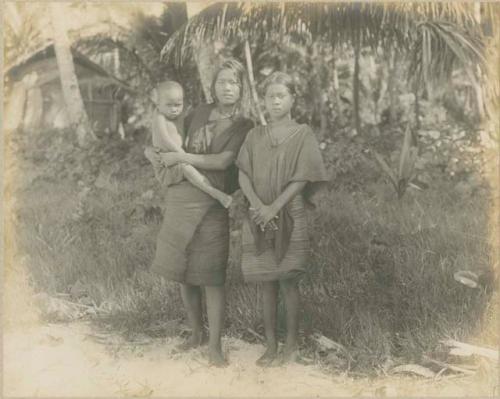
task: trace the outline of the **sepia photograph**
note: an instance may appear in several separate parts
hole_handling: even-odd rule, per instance
[[[2,268],[1,394],[5,398],[129,398],[171,398],[500,397],[500,1],[263,1],[1,0],[2,63],[0,255]]]

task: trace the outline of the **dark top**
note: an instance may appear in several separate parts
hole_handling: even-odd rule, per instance
[[[216,154],[227,151],[232,151],[237,155],[241,146],[245,139],[247,133],[253,126],[253,122],[250,120],[237,115],[226,119],[211,120],[210,115],[216,104],[202,104],[189,113],[185,119],[184,124],[186,135],[184,142],[184,147],[186,152],[196,154]],[[214,187],[229,194],[233,193],[238,187],[238,171],[233,162],[229,167],[224,170],[211,170],[197,169],[208,178]]]

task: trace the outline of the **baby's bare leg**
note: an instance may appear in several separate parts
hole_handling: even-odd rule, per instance
[[[155,121],[158,123],[158,129],[153,129],[153,145],[158,146],[164,150],[183,153],[185,152],[182,146],[182,137],[180,136],[174,123],[163,118],[159,118]],[[196,187],[200,189],[219,201],[224,207],[228,208],[232,201],[231,197],[221,191],[216,189],[210,184],[209,180],[191,165],[183,165],[182,168],[184,177]]]
[[[208,179],[199,172],[196,168],[191,165],[183,164],[182,166],[184,174],[187,180],[191,182],[194,186],[205,192],[211,196],[219,201],[225,208],[229,207],[232,201],[232,197],[217,189],[213,187]]]

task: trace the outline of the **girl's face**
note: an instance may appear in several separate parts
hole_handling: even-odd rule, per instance
[[[215,94],[217,101],[223,105],[233,105],[237,103],[240,98],[241,89],[239,80],[235,72],[229,69],[222,69],[219,73],[216,79],[215,84]]]
[[[294,101],[294,96],[290,93],[288,89],[284,84],[278,83],[273,83],[266,87],[264,100],[266,109],[270,116],[271,120],[279,120],[285,117],[289,117]]]

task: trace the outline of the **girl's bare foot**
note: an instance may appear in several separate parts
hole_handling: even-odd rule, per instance
[[[267,367],[271,365],[276,358],[277,356],[277,350],[268,348],[262,356],[256,361],[256,365],[263,367]]]
[[[211,366],[220,367],[224,367],[228,366],[228,363],[220,349],[209,348],[208,353],[208,358],[210,367]]]
[[[292,362],[296,362],[301,359],[300,358],[298,346],[295,345],[287,347],[286,344],[281,355],[281,364],[292,363]]]
[[[192,334],[189,338],[182,343],[178,345],[176,345],[175,350],[178,352],[183,352],[188,351],[192,349],[197,348],[201,346],[207,342],[207,337],[203,334]]]

